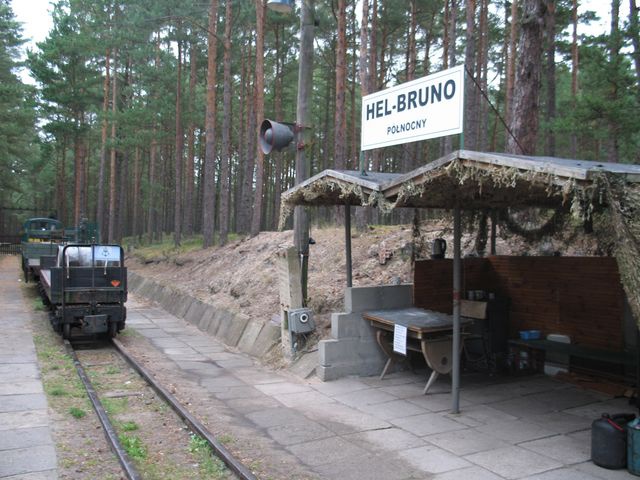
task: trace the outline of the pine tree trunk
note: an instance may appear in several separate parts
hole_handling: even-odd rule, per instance
[[[108,121],[109,95],[110,73],[110,50],[107,49],[105,57],[105,74],[103,84],[103,99],[102,114],[103,116],[101,130],[101,142],[100,159],[98,179],[97,208],[96,221],[100,228],[104,228],[105,222],[105,197],[104,192],[107,155],[107,150],[106,146],[108,135]]]
[[[529,155],[535,154],[538,134],[538,112],[541,71],[542,37],[546,8],[543,0],[525,0],[521,20],[521,30],[518,47],[520,55],[518,59],[514,90],[512,114],[510,124],[510,128],[516,138],[510,138],[506,146],[506,151],[510,153]]]
[[[610,91],[609,100],[613,103],[618,101],[620,93],[619,94],[620,87],[617,73],[620,69],[621,58],[620,57],[620,52],[623,43],[622,36],[619,25],[619,20],[620,0],[611,0],[611,20],[610,43],[610,62],[614,73],[610,81]],[[609,118],[609,125],[608,153],[607,158],[610,163],[618,163],[620,152],[619,129],[619,124],[616,118]]]
[[[223,117],[225,121],[222,126],[222,152],[220,172],[220,179],[221,183],[220,190],[219,225],[219,242],[221,246],[226,244],[228,240],[229,225],[230,219],[230,172],[231,152],[232,102],[231,53],[231,41],[233,14],[231,1],[227,1],[225,11],[224,54],[223,63],[224,67],[223,80]]]
[[[66,176],[65,166],[66,162],[66,137],[63,137],[62,143],[58,150],[56,176],[56,202],[57,218],[61,220],[63,223],[66,222],[66,184],[65,180]]]
[[[465,12],[466,16],[465,66],[466,71],[464,76],[465,80],[464,135],[464,147],[471,150],[477,150],[478,112],[478,92],[474,80],[478,78],[478,73],[476,69],[476,33],[475,29],[476,19],[476,0],[466,0]]]
[[[638,16],[638,8],[636,0],[630,0],[629,29],[629,35],[631,38],[633,49],[632,57],[633,57],[636,74],[636,82],[639,83],[638,87],[638,96],[640,99],[640,30]]]
[[[284,25],[275,26],[276,71],[274,90],[274,101],[275,119],[280,123],[283,119],[282,98],[283,90],[283,84],[282,75],[284,59],[283,51],[280,38],[284,30]],[[281,200],[283,174],[283,159],[284,153],[278,152],[273,155],[275,162],[274,187],[274,191],[273,212],[271,228],[275,231],[278,227],[280,214]]]
[[[505,102],[505,121],[506,125],[510,125],[513,112],[513,100],[516,70],[516,61],[517,55],[516,48],[518,33],[518,0],[512,0],[511,9],[511,17],[509,39],[509,44],[507,64]],[[509,132],[505,132],[505,148],[508,143],[513,140]]]
[[[175,179],[174,226],[174,244],[177,248],[181,244],[182,226],[182,173],[184,140],[183,136],[182,115],[182,42],[178,40],[177,78],[176,76],[175,122],[175,167],[174,171]]]
[[[112,144],[110,154],[110,170],[109,193],[108,230],[108,239],[109,243],[115,243],[116,239],[115,233],[116,223],[116,206],[117,199],[116,192],[117,187],[116,168],[116,146],[115,148],[117,130],[116,121],[118,92],[117,87],[117,72],[116,68],[117,50],[114,50],[113,55],[112,95],[112,111],[111,138]]]
[[[572,109],[575,110],[577,100],[578,86],[578,71],[579,65],[578,42],[577,27],[578,29],[578,0],[573,0],[572,9],[572,39],[571,54],[572,58],[571,69],[571,101]],[[577,135],[574,129],[571,134],[570,139],[570,154],[571,158],[576,158],[577,154]]]
[[[134,180],[132,196],[133,209],[132,228],[132,235],[137,238],[141,235],[142,217],[141,219],[142,214],[140,206],[141,202],[141,179],[142,175],[141,154],[141,150],[139,146],[135,146],[134,163]]]
[[[195,152],[195,95],[197,80],[197,49],[196,40],[191,41],[189,64],[190,62],[189,91],[189,123],[187,137],[187,156],[185,170],[185,180],[184,211],[184,225],[183,230],[186,236],[194,235],[194,219],[196,204],[194,201],[194,174]]]
[[[335,169],[344,170],[346,166],[346,77],[346,0],[338,0],[337,7],[337,46],[336,51],[335,92],[334,141],[334,153]]]
[[[545,137],[545,153],[549,156],[555,156],[556,150],[555,130],[553,125],[556,115],[556,68],[555,64],[556,44],[555,40],[556,10],[555,1],[547,1],[547,11],[546,36],[547,46],[546,53],[547,57],[546,70],[546,104],[545,119],[547,131]]]
[[[264,120],[264,27],[265,9],[264,0],[255,0],[256,18],[256,42],[255,83],[254,95],[255,103],[255,112],[256,126]],[[253,212],[250,232],[252,236],[257,235],[260,231],[262,224],[264,200],[264,154],[256,139],[258,135],[257,128],[254,128],[249,131],[249,135],[253,137],[253,142],[255,146],[256,158],[256,191],[255,191]]]
[[[208,35],[208,57],[207,80],[207,105],[205,122],[206,136],[206,146],[204,174],[202,218],[203,224],[203,248],[207,248],[213,245],[214,241],[215,203],[215,168],[216,156],[215,152],[216,134],[216,78],[217,56],[217,32],[218,0],[210,0]]]

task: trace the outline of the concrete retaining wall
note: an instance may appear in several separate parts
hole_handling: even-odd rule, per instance
[[[203,302],[188,295],[141,276],[129,270],[128,275],[128,290],[157,303],[170,313],[185,320],[229,346],[235,347],[244,352],[256,357],[264,357],[275,345],[280,343],[281,327],[270,322],[264,323],[251,319],[245,315],[233,313]]]
[[[386,358],[376,343],[374,329],[362,317],[362,312],[369,310],[401,308],[412,306],[412,284],[371,287],[353,287],[345,290],[345,312],[331,314],[332,338],[319,342],[319,365],[316,370],[318,377],[324,381],[332,380],[349,375],[356,375],[367,376],[379,374],[383,368]]]

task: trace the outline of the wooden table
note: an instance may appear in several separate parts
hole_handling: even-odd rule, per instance
[[[368,311],[363,313],[363,318],[371,323],[376,331],[376,341],[388,358],[379,379],[384,378],[392,365],[405,357],[393,350],[393,333],[397,324],[407,327],[407,350],[421,351],[428,366],[432,371],[423,391],[425,395],[440,374],[449,374],[452,368],[452,345],[453,319],[452,315],[419,308],[405,308],[401,309]],[[470,318],[461,317],[461,326],[472,322]]]

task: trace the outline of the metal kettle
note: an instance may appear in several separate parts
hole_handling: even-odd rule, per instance
[[[433,242],[432,247],[432,251],[431,258],[436,259],[444,259],[447,246],[445,239],[440,238],[436,238]]]

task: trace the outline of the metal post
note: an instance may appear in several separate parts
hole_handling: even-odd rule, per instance
[[[497,209],[492,209],[490,214],[491,220],[490,248],[490,255],[496,255],[496,247],[497,225]]]
[[[454,246],[453,269],[453,316],[452,377],[452,409],[451,413],[455,414],[459,413],[459,394],[460,372],[460,347],[461,343],[460,320],[461,276],[461,219],[460,208],[457,204],[454,209]]]
[[[309,169],[305,149],[306,129],[309,125],[309,100],[312,87],[314,26],[314,0],[302,0],[301,5],[301,20],[300,51],[298,81],[296,129],[296,184],[303,182],[309,175]],[[309,249],[309,219],[303,206],[296,206],[294,210],[294,240],[301,262],[301,281],[303,299],[306,303],[307,293],[308,261]]]
[[[352,287],[352,258],[351,235],[351,208],[348,202],[345,206],[345,240],[346,262],[346,272],[347,286],[348,288]]]

